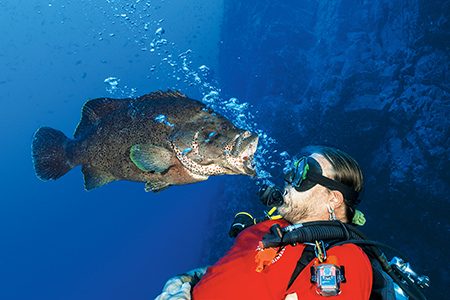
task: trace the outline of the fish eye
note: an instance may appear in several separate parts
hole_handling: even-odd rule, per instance
[[[229,130],[229,126],[225,123],[224,123],[220,125],[220,130],[225,131]]]
[[[209,114],[213,114],[214,112],[211,108],[207,107],[205,107],[201,109],[203,111]]]

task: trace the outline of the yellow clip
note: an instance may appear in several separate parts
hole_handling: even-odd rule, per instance
[[[276,211],[277,207],[274,207],[270,209],[268,213],[269,217],[270,216]]]
[[[272,207],[274,208],[271,208],[269,212],[268,211],[267,215],[269,218],[269,219],[273,220],[277,220],[282,218],[282,216],[280,215],[272,215],[277,209],[277,207]]]
[[[320,242],[316,240],[315,243],[315,252],[316,256],[321,264],[323,262],[326,260],[326,255],[323,243],[323,241],[322,240],[320,245],[319,243]],[[323,248],[324,251],[322,251],[322,246]]]

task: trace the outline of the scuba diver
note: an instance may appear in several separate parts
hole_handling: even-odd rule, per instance
[[[284,190],[271,186],[264,187],[260,194],[262,202],[273,208],[267,215],[266,219],[259,222],[246,212],[237,214],[229,235],[236,238],[234,245],[220,260],[210,267],[197,269],[171,279],[166,284],[158,300],[175,299],[284,299],[288,300],[303,299],[321,299],[325,297],[333,297],[337,299],[426,299],[419,289],[429,285],[428,277],[418,275],[401,259],[396,257],[389,263],[379,248],[385,245],[367,239],[357,228],[365,223],[364,215],[355,208],[360,202],[359,195],[363,187],[363,176],[359,165],[351,156],[337,149],[323,146],[309,146],[304,149],[305,155],[294,161],[291,169],[285,176],[286,184]],[[274,216],[275,206],[280,217]]]

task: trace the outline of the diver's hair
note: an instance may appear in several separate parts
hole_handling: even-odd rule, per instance
[[[360,193],[363,188],[363,175],[359,164],[348,154],[338,149],[325,146],[307,146],[302,151],[306,156],[315,153],[322,155],[329,161],[333,168],[334,172],[333,179],[352,187],[356,192]],[[359,201],[355,202],[344,198],[346,206],[346,215],[348,222],[351,222],[355,213],[355,208]]]

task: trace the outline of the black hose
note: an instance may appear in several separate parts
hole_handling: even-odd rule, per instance
[[[352,243],[358,245],[362,245],[362,246],[366,245],[377,246],[383,248],[388,249],[404,259],[405,261],[409,261],[408,259],[403,253],[396,249],[388,245],[376,241],[366,240],[353,240],[349,239],[341,242],[335,243],[334,242],[333,247],[349,243]]]
[[[263,237],[262,242],[265,248],[283,246],[291,244],[292,245],[319,240],[328,241],[334,241],[339,240],[343,242],[333,244],[333,246],[348,243],[360,244],[368,255],[379,262],[382,268],[403,291],[413,300],[426,300],[426,298],[414,284],[406,284],[411,280],[405,277],[401,271],[395,272],[389,263],[385,255],[377,246],[384,247],[398,253],[398,251],[391,247],[381,243],[367,240],[364,234],[358,230],[354,226],[337,221],[316,221],[304,223],[299,227],[291,230],[287,229],[282,230],[278,224],[272,226],[271,233],[267,234]]]
[[[285,232],[283,236],[268,234],[264,236],[262,242],[265,248],[282,246],[290,244],[309,242],[316,240],[322,240],[326,241],[333,240],[346,240],[348,239],[363,240],[367,238],[353,226],[345,224],[339,221],[316,221],[312,222],[303,223],[301,227]],[[272,225],[276,227],[280,225]]]

